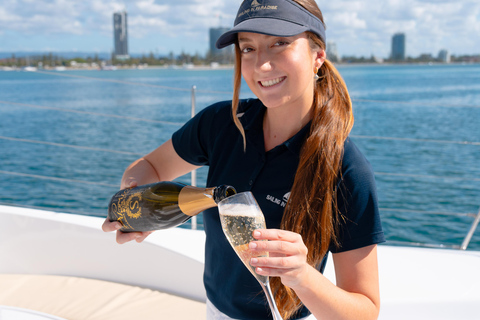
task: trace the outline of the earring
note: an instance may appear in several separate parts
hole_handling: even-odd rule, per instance
[[[319,78],[318,73],[318,68],[315,68],[314,71],[314,79],[316,82]]]

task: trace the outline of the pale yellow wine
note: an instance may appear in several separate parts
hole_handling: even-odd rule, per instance
[[[241,260],[254,276],[262,283],[266,283],[269,277],[259,275],[255,272],[255,268],[250,265],[250,259],[254,257],[263,257],[267,256],[267,252],[253,252],[247,247],[250,242],[255,240],[252,235],[253,231],[257,229],[265,229],[265,222],[263,214],[258,215],[255,207],[251,207],[247,205],[234,204],[236,205],[231,205],[232,208],[223,208],[222,212],[228,212],[228,214],[220,214],[221,221],[223,230],[228,240]]]

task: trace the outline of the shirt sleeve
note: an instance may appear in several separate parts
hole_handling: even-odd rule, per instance
[[[172,135],[172,142],[175,150],[180,157],[189,163],[200,166],[209,165],[209,155],[211,154],[216,134],[221,130],[220,126],[226,122],[225,116],[231,118],[230,113],[231,102],[230,101],[220,102],[205,108],[199,112],[183,126]]]
[[[339,218],[339,229],[338,238],[340,246],[336,247],[332,244],[330,250],[333,253],[337,253],[356,249],[370,245],[384,242],[385,238],[382,228],[378,206],[376,186],[374,175],[370,164],[353,142],[347,139],[345,143],[345,147],[344,156],[342,164],[342,176],[338,186],[337,199],[338,208],[340,212]]]

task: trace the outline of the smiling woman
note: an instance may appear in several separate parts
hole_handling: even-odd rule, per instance
[[[373,176],[368,164],[354,170],[351,177],[345,176],[351,162],[365,162],[360,153],[350,159],[352,143],[347,138],[353,124],[353,117],[349,95],[345,85],[337,70],[325,58],[325,32],[322,13],[313,1],[271,1],[280,5],[276,11],[252,10],[256,4],[244,2],[235,21],[235,27],[223,35],[217,42],[218,47],[236,43],[237,52],[233,106],[233,119],[241,107],[237,97],[241,75],[245,79],[250,88],[266,107],[263,123],[263,137],[265,150],[269,151],[291,139],[308,123],[310,134],[306,139],[301,152],[290,198],[280,225],[282,229],[290,230],[300,234],[308,250],[307,262],[312,266],[321,266],[323,257],[328,250],[335,252],[334,261],[338,261],[338,279],[342,278],[342,272],[351,273],[350,265],[356,254],[363,252],[370,262],[364,267],[373,272],[369,274],[371,286],[363,288],[357,287],[354,279],[345,280],[344,289],[363,292],[370,301],[359,309],[373,317],[378,313],[378,289],[375,246],[371,252],[367,244],[355,245],[350,249],[341,235],[348,226],[343,226],[338,222],[350,212],[363,212],[366,207],[362,202],[373,200],[372,207],[366,211],[372,215],[365,226],[357,226],[359,234],[370,228],[372,244],[383,241],[378,214]],[[288,284],[290,280],[298,286],[298,275],[292,279],[279,273],[280,278],[273,279],[272,283],[280,309],[286,318],[301,314],[302,303],[314,313],[338,316],[342,314],[328,298],[322,305],[321,292],[306,292]],[[344,195],[356,193],[356,184],[369,185],[366,192],[355,202]],[[247,140],[241,121],[235,123],[244,136],[244,144]],[[337,189],[339,176],[344,185]],[[317,275],[310,279],[322,280]],[[266,88],[262,83],[273,85]],[[248,15],[240,14],[248,11]]]
[[[379,311],[379,289],[376,245],[384,240],[378,209],[374,177],[369,163],[348,136],[353,125],[353,114],[349,93],[339,73],[325,57],[326,37],[322,14],[314,0],[248,0],[241,3],[233,28],[217,40],[218,49],[234,43],[236,50],[233,99],[215,104],[204,109],[155,150],[135,161],[125,171],[122,178],[122,188],[176,178],[200,166],[209,166],[207,187],[223,184],[233,185],[238,192],[251,191],[265,216],[267,228],[253,231],[248,254],[254,257],[266,251],[269,256],[250,259],[249,263],[258,275],[272,277],[272,289],[283,319],[323,318],[336,319],[376,319]],[[206,233],[204,282],[208,300],[207,319],[269,319],[271,315],[259,284],[239,259],[224,236],[216,207],[204,212],[204,225]],[[122,233],[120,223],[104,220],[104,231],[117,231],[117,242],[142,241],[151,233]],[[337,283],[333,284],[322,274],[329,251],[335,265]],[[257,99],[240,100],[239,95],[242,76]],[[286,199],[286,204],[271,199]]]

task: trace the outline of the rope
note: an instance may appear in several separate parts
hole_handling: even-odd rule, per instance
[[[10,137],[0,136],[0,139],[5,140],[21,142],[36,144],[47,145],[55,146],[60,147],[64,147],[80,149],[85,150],[97,151],[113,153],[131,155],[142,156],[145,154],[125,151],[120,151],[108,149],[90,147],[73,145],[65,144],[50,142],[41,141],[25,139],[16,138]]]
[[[14,203],[0,201],[0,205],[1,205],[26,208],[32,209],[45,210],[62,213],[73,213],[85,216],[85,215],[90,216],[105,218],[106,214],[106,210],[102,209],[105,213],[104,215],[94,214],[86,214],[85,211],[76,210],[68,208],[61,208],[46,206],[37,206],[29,205]]]
[[[476,213],[468,213],[448,212],[429,211],[415,210],[406,209],[386,208],[379,208],[380,211],[400,212],[413,213],[417,213],[433,215],[442,215],[459,216],[476,217]]]
[[[381,100],[360,99],[352,98],[352,101],[364,102],[373,103],[394,104],[398,104],[417,105],[432,106],[441,107],[445,107],[464,108],[480,108],[480,106],[466,105],[461,105],[443,104],[433,103],[423,102],[403,101]]]
[[[133,155],[138,155],[143,156],[143,153],[139,153],[124,151],[119,151],[115,150],[73,145],[67,144],[34,140],[25,139],[9,137],[4,136],[0,136],[0,140],[7,140],[23,142],[42,144],[63,147],[75,148],[89,150],[98,151],[102,151],[115,153]],[[456,141],[425,139],[402,138],[386,137],[360,136],[355,135],[351,135],[352,138],[365,139],[392,140],[396,140],[418,142],[439,143],[448,144],[471,145],[475,146],[480,145],[480,142],[464,141]],[[445,177],[445,179],[453,179],[450,177]],[[378,174],[387,174],[379,172]],[[429,177],[428,175],[423,177]]]
[[[86,79],[107,82],[117,83],[131,85],[135,85],[149,87],[171,90],[187,92],[191,92],[191,89],[173,87],[151,84],[111,79],[84,76],[61,73],[42,71],[36,71],[36,73],[58,76]],[[480,106],[466,106],[439,104],[423,102],[420,103],[416,102],[402,101],[380,100],[358,99],[353,98],[352,101],[365,102],[373,103],[396,104],[423,105],[430,106],[453,107],[480,108]],[[232,94],[232,92],[221,91],[203,90],[196,90],[197,92],[217,94]]]
[[[412,174],[394,173],[380,172],[374,172],[375,175],[391,176],[404,177],[420,178],[435,179],[460,180],[458,181],[480,181],[480,178],[470,178],[472,177],[466,178],[457,177],[441,176],[428,175]]]
[[[352,137],[362,139],[366,139],[387,140],[408,141],[415,142],[422,142],[435,143],[450,144],[471,145],[473,145],[480,146],[480,142],[462,141],[437,140],[431,139],[421,139],[409,138],[387,137],[376,136],[356,135],[350,135],[350,137]]]
[[[84,79],[93,80],[95,80],[105,82],[119,83],[121,84],[136,85],[141,86],[158,88],[177,91],[189,92],[192,90],[190,89],[178,88],[174,87],[164,86],[152,84],[133,82],[121,80],[92,77],[76,75],[62,73],[58,73],[42,71],[36,71],[36,73],[59,76]]]
[[[0,104],[16,105],[21,106],[40,109],[59,111],[66,112],[91,115],[106,117],[123,119],[148,122],[165,124],[174,125],[182,125],[185,123],[179,123],[173,122],[148,119],[132,117],[122,116],[118,115],[106,114],[91,112],[62,108],[48,107],[30,104],[13,102],[5,101],[0,101]]]
[[[90,112],[71,109],[59,108],[42,106],[31,104],[3,101],[0,100],[0,104],[16,105],[26,107],[41,109],[75,113],[91,115],[98,116],[131,120],[135,121],[139,121],[157,123],[171,125],[181,126],[185,123],[173,122],[157,120],[141,118],[123,116]],[[454,141],[444,140],[426,139],[404,138],[392,137],[372,136],[364,135],[350,135],[350,137],[360,139],[390,140],[403,141],[418,142],[437,143],[448,144],[469,145],[480,146],[480,142],[464,141]]]
[[[113,153],[131,155],[139,156],[143,156],[143,153],[137,153],[125,151],[120,151],[108,149],[90,147],[73,145],[41,141],[26,139],[15,138],[13,137],[0,136],[0,140],[5,140],[36,144],[43,145],[47,145],[59,147],[63,147],[74,148],[82,150],[96,151]],[[386,176],[410,177],[415,178],[438,179],[454,180],[461,181],[480,181],[480,178],[463,178],[459,177],[439,176],[430,175],[410,174],[395,173],[381,172],[374,172],[375,175]]]
[[[32,174],[20,173],[16,172],[6,171],[0,170],[0,174],[12,175],[39,179],[56,181],[63,182],[68,182],[84,184],[101,186],[114,187],[118,189],[119,185],[110,184],[98,182],[93,182],[81,180],[69,179],[55,177],[38,175]]]
[[[387,240],[386,243],[388,245],[396,245],[405,246],[405,245],[417,247],[436,248],[447,248],[459,250],[461,247],[457,245],[440,244],[428,243],[417,242],[405,241]]]
[[[149,87],[164,89],[169,90],[187,92],[191,92],[191,89],[172,87],[153,84],[149,84],[145,83],[135,82],[120,80],[100,78],[68,74],[62,73],[58,73],[42,71],[36,71],[36,73],[58,76],[77,78],[92,80],[107,82],[118,83],[122,84],[142,86]],[[225,94],[233,94],[230,92],[217,91],[205,90],[197,90],[195,91],[204,93]]]
[[[19,176],[32,178],[62,182],[77,183],[92,185],[103,186],[118,188],[119,186],[117,185],[98,182],[94,182],[81,180],[69,179],[47,176],[38,175],[22,173],[7,171],[0,170],[0,174]],[[416,210],[403,209],[389,208],[378,208],[382,211],[398,212],[415,213],[428,214],[439,215],[462,216],[474,217],[477,215],[474,213],[469,213],[447,212],[428,211]]]

